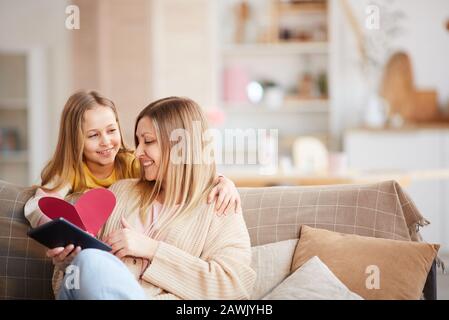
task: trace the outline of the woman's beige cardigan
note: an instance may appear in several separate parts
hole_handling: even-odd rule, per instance
[[[126,257],[122,260],[135,276],[150,299],[246,299],[250,297],[256,276],[255,272],[250,268],[251,258],[251,252],[249,235],[242,214],[229,214],[225,216],[217,216],[213,210],[214,204],[209,205],[204,204],[193,213],[171,227],[164,236],[164,240],[160,243],[152,261],[145,269],[146,261],[139,258]],[[117,204],[101,233],[120,228],[120,216],[138,215],[138,198],[134,187],[136,180],[121,180],[109,188],[116,195]],[[59,270],[55,270],[53,286],[56,294],[60,288],[63,273]]]

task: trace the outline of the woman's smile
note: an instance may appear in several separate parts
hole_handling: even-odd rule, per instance
[[[149,167],[153,165],[154,165],[154,161],[153,160],[145,159],[141,159],[140,161],[142,166],[145,168]]]

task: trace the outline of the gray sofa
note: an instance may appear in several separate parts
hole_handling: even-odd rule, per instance
[[[425,220],[408,197],[395,181],[387,181],[378,184],[299,187],[240,188],[243,211],[253,247],[290,239],[297,239],[302,224],[344,233],[349,233],[381,238],[415,241],[420,241],[419,226],[425,225]],[[54,299],[51,288],[52,266],[51,261],[45,257],[45,248],[26,236],[29,226],[23,214],[23,206],[32,194],[30,189],[0,181],[0,299]],[[430,271],[423,293],[425,299],[436,299],[436,278],[435,265]],[[361,220],[360,216],[354,216],[357,210],[351,210],[343,215],[340,207],[342,203],[352,207],[361,206],[371,215],[375,215],[376,219]],[[264,275],[259,273],[258,279],[263,279]]]

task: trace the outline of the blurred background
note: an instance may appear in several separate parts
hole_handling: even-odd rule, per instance
[[[139,111],[153,100],[170,95],[186,96],[196,100],[206,111],[211,125],[225,136],[226,130],[239,129],[246,139],[243,145],[224,138],[220,146],[224,158],[230,152],[232,157],[242,154],[248,159],[262,150],[255,147],[262,131],[264,163],[219,162],[219,171],[235,181],[238,186],[300,185],[371,182],[394,178],[403,185],[432,224],[423,230],[426,239],[449,247],[449,117],[449,0],[316,0],[128,0],[0,0],[0,179],[23,185],[39,182],[39,173],[55,148],[61,111],[67,98],[78,89],[97,90],[117,104],[127,143],[132,146],[134,120]]]

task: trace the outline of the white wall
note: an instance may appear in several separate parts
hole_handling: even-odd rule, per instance
[[[69,75],[70,52],[69,43],[69,31],[65,27],[65,9],[69,2],[68,0],[0,0],[0,50],[13,51],[27,51],[35,49],[42,51],[45,58],[46,90],[44,94],[47,102],[47,110],[49,127],[47,128],[50,141],[42,142],[41,148],[43,153],[49,156],[56,143],[60,113],[70,92]]]
[[[415,81],[417,88],[434,88],[438,91],[440,104],[445,107],[449,107],[449,33],[445,28],[446,21],[449,20],[449,0],[396,0],[390,2],[393,9],[399,9],[405,14],[405,18],[400,24],[406,32],[396,38],[392,48],[407,51],[411,58],[414,70]],[[363,102],[365,98],[366,80],[361,73],[357,63],[360,57],[357,50],[355,38],[342,8],[341,0],[331,0],[331,25],[330,30],[332,39],[331,50],[331,86],[333,99],[332,130],[337,137],[347,128],[359,125],[363,108]],[[366,15],[365,10],[367,5],[377,1],[361,0],[348,0],[361,26],[364,26]],[[379,17],[382,28],[382,10]],[[379,4],[387,2],[379,0]]]
[[[173,95],[182,96],[187,96],[193,99],[206,109],[216,106],[217,100],[216,67],[217,59],[215,54],[217,42],[215,35],[217,34],[215,16],[216,2],[208,0],[152,0],[152,49],[153,59],[152,63],[153,95],[155,99]]]
[[[417,87],[422,88],[436,88],[439,94],[439,102],[449,108],[449,32],[445,27],[446,22],[449,21],[449,1],[445,0],[429,0],[425,1],[415,0],[396,0],[397,5],[404,9],[404,11],[407,16],[404,26],[408,32],[404,36],[398,39],[397,48],[404,49],[410,53],[413,65]]]

